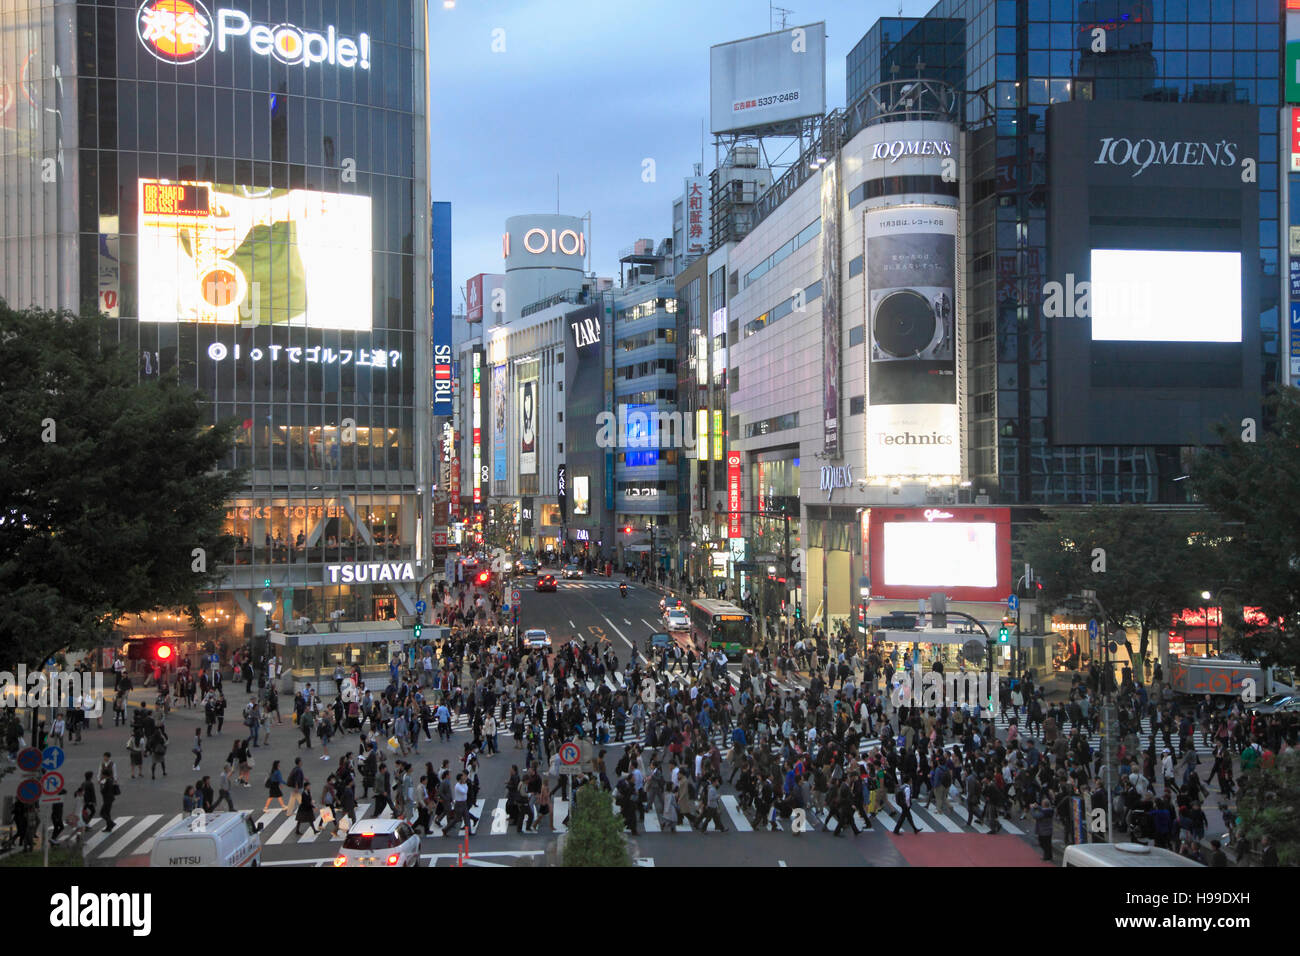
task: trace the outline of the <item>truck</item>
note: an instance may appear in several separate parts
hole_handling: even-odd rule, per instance
[[[1223,705],[1233,698],[1242,698],[1247,690],[1248,703],[1278,692],[1290,693],[1294,689],[1289,682],[1294,680],[1289,671],[1272,667],[1265,667],[1260,662],[1217,657],[1200,657],[1183,656],[1171,658],[1169,684],[1176,694],[1195,697],[1210,694],[1216,704]]]

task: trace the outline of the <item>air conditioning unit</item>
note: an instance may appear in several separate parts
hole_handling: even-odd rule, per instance
[[[759,151],[757,147],[738,147],[733,150],[733,158],[732,165],[736,167],[745,168],[757,168],[759,160]]]

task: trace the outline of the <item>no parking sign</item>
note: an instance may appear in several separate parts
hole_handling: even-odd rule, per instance
[[[582,749],[578,743],[570,740],[562,743],[558,751],[559,759],[559,773],[564,774],[576,774],[580,772],[582,757]]]

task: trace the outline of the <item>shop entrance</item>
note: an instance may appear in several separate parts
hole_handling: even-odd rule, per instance
[[[377,621],[392,620],[397,620],[397,607],[396,596],[390,595],[377,595],[373,597],[373,619]]]

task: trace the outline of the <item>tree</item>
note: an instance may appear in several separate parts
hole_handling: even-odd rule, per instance
[[[1264,615],[1243,621],[1239,619],[1224,632],[1237,631],[1233,650],[1267,664],[1300,665],[1300,426],[1300,391],[1287,386],[1268,398],[1269,427],[1260,431],[1252,420],[1244,420],[1240,431],[1221,427],[1218,431],[1222,445],[1201,449],[1191,471],[1194,492],[1223,520],[1232,533],[1224,551],[1231,562],[1237,584],[1234,603],[1260,608]]]
[[[38,666],[57,650],[98,647],[110,641],[113,622],[123,616],[166,607],[185,608],[197,628],[203,625],[197,606],[200,594],[216,585],[216,556],[230,549],[230,539],[222,533],[225,502],[243,483],[241,474],[217,468],[231,446],[234,422],[214,424],[201,394],[166,379],[140,380],[134,355],[116,342],[113,328],[94,315],[12,310],[0,300],[0,595],[0,645],[13,659]]]
[[[1260,838],[1267,835],[1278,853],[1279,865],[1288,866],[1300,865],[1300,755],[1293,751],[1279,755],[1274,768],[1259,768],[1245,772],[1241,777],[1237,808],[1240,819],[1239,836],[1248,839],[1253,847],[1258,847]]]
[[[1216,517],[1203,513],[1169,513],[1138,505],[1100,506],[1055,513],[1051,518],[1028,527],[1022,534],[1021,553],[1043,583],[1042,599],[1056,603],[1085,589],[1093,589],[1107,616],[1103,623],[1108,631],[1139,628],[1140,643],[1137,655],[1129,645],[1130,660],[1147,659],[1152,635],[1169,626],[1177,611],[1204,603],[1198,594],[1223,580],[1221,533]]]
[[[571,823],[564,845],[563,867],[623,867],[632,865],[623,833],[623,820],[613,812],[611,794],[601,789],[598,783],[592,782],[578,788],[574,794]]]

